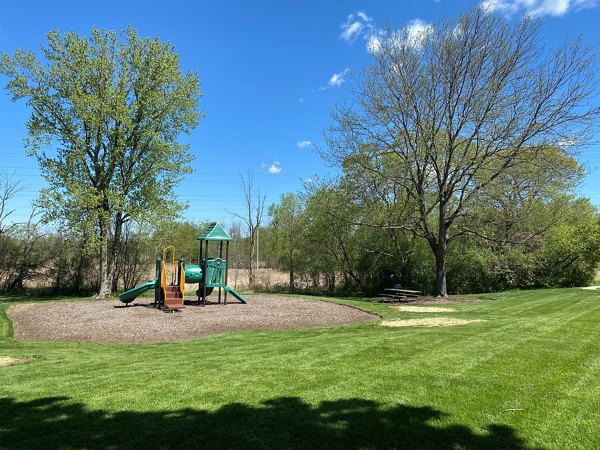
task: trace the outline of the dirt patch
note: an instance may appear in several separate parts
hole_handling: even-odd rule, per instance
[[[399,311],[406,312],[429,313],[434,313],[453,312],[457,310],[455,308],[443,307],[435,307],[419,306],[401,305],[396,306],[392,306],[393,309]]]
[[[0,367],[6,367],[14,365],[23,364],[30,362],[34,359],[30,358],[22,358],[4,357],[0,357]]]
[[[114,308],[123,304],[117,300],[97,301],[63,302],[39,304],[18,304],[9,309],[9,317],[13,322],[16,339],[27,341],[59,341],[111,343],[139,343],[189,341],[200,337],[224,332],[262,329],[267,330],[301,328],[340,325],[375,320],[380,317],[356,309],[332,303],[301,298],[248,295],[249,304],[231,302],[226,305],[188,306],[180,313],[165,313],[145,304],[149,299],[137,300],[135,306]]]
[[[381,321],[380,325],[388,327],[439,327],[463,325],[484,321],[482,320],[470,320],[441,317],[431,317],[431,318],[396,320]]]

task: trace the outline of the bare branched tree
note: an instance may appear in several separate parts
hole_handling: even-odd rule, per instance
[[[17,289],[23,289],[25,281],[33,275],[51,259],[52,255],[47,252],[40,251],[38,244],[43,235],[40,230],[41,216],[38,210],[33,208],[26,223],[15,224],[14,233],[13,245],[9,253],[11,263],[8,275],[4,281],[4,289],[9,291]]]
[[[244,223],[248,237],[249,246],[248,255],[248,265],[249,285],[251,289],[255,284],[256,274],[255,269],[258,269],[257,264],[255,268],[255,259],[257,254],[258,244],[259,230],[262,223],[265,206],[266,196],[261,194],[260,188],[256,186],[254,175],[250,172],[245,175],[240,177],[240,184],[244,201],[245,211],[244,215],[230,212]]]
[[[5,173],[0,173],[0,235],[8,233],[15,225],[14,223],[8,224],[7,220],[9,217],[15,210],[10,208],[9,202],[22,191],[23,187],[20,181],[16,180],[13,175]]]
[[[567,156],[573,148],[589,139],[600,115],[600,107],[590,105],[589,100],[597,91],[596,60],[590,49],[577,40],[552,50],[539,45],[539,21],[526,17],[519,21],[507,22],[477,7],[453,21],[436,24],[415,36],[406,29],[387,33],[370,47],[374,63],[366,69],[356,90],[354,103],[339,106],[332,112],[332,125],[326,133],[329,148],[322,153],[333,164],[358,167],[354,174],[386,180],[387,190],[391,184],[403,191],[405,215],[396,223],[427,239],[436,261],[436,295],[446,296],[446,253],[449,244],[462,233],[454,225],[474,208],[483,191],[498,183],[502,175],[526,164],[545,159],[549,148],[562,148]]]

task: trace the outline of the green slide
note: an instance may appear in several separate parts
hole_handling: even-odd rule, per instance
[[[229,293],[230,293],[236,298],[242,302],[242,303],[247,304],[248,302],[247,300],[232,288],[228,286],[224,286],[224,290]]]
[[[151,289],[154,289],[158,281],[159,280],[152,280],[154,281],[149,281],[136,287],[122,293],[119,298],[122,302],[127,304],[131,302],[140,295],[145,292]]]

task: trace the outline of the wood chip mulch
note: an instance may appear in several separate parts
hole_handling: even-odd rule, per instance
[[[15,338],[26,341],[92,342],[101,343],[145,343],[190,341],[201,337],[224,332],[247,330],[269,330],[316,327],[348,324],[380,319],[379,317],[356,309],[328,302],[292,297],[282,297],[255,295],[247,295],[248,304],[237,303],[234,299],[226,305],[188,306],[180,312],[168,313],[146,305],[152,300],[145,298],[137,299],[132,306],[125,307],[117,300],[97,300],[70,302],[17,304],[9,310],[9,317],[13,321]]]

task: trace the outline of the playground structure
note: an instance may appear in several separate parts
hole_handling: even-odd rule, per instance
[[[124,304],[128,305],[140,295],[151,289],[155,290],[154,306],[167,311],[175,311],[185,308],[185,283],[198,283],[198,288],[195,293],[197,299],[194,303],[205,306],[207,297],[217,288],[218,292],[218,302],[220,304],[223,292],[223,304],[227,304],[227,297],[229,293],[246,305],[247,300],[227,284],[228,270],[229,243],[232,239],[218,222],[214,222],[196,239],[200,241],[199,264],[186,264],[184,258],[175,259],[175,246],[169,246],[163,249],[162,259],[158,257],[156,264],[155,279],[142,284],[122,293],[119,298]],[[218,242],[218,258],[207,258],[210,242]],[[169,251],[171,256],[171,274],[168,273],[166,261]],[[225,258],[223,258],[223,250],[225,242]]]

